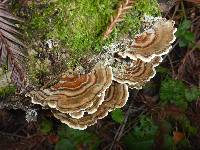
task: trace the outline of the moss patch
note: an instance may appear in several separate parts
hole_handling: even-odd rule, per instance
[[[0,97],[5,97],[7,95],[13,94],[17,91],[16,90],[15,86],[11,85],[7,85],[9,86],[1,87],[0,88]]]
[[[146,13],[146,15],[155,16],[161,16],[158,4],[156,0],[138,0],[134,5],[133,3],[133,7],[125,17],[123,22],[122,22],[117,26],[115,30],[117,35],[116,39],[117,39],[128,34],[133,37],[135,34],[139,32],[141,25],[141,19]]]
[[[103,43],[102,38],[102,34],[106,28],[108,23],[110,19],[110,15],[113,14],[117,7],[120,0],[111,0],[113,1],[107,0],[100,1],[92,0],[77,0],[73,1],[69,0],[59,0],[53,3],[46,3],[38,5],[34,3],[30,6],[32,13],[33,11],[30,21],[27,25],[28,36],[34,38],[39,33],[41,38],[45,38],[43,40],[51,39],[59,41],[59,46],[65,47],[65,48],[70,50],[72,56],[77,58],[81,55],[90,52],[95,52],[95,50],[99,50]]]

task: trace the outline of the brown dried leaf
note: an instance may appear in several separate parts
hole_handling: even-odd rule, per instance
[[[108,27],[107,26],[107,30],[103,33],[104,39],[107,39],[110,34],[113,30],[113,29],[116,25],[118,23],[122,21],[124,16],[127,12],[128,10],[132,8],[133,0],[127,0],[122,4],[120,5],[118,9],[117,14],[115,17],[111,16],[111,21]]]
[[[185,138],[185,134],[182,132],[177,131],[173,131],[173,142],[176,144],[183,140]]]

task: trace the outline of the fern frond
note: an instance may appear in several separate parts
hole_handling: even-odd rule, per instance
[[[17,30],[17,26],[13,23],[15,22],[22,21],[10,13],[9,13],[8,9],[5,3],[8,1],[6,0],[2,0],[4,1],[0,1],[0,68],[3,64],[4,66],[7,62],[8,70],[12,72],[11,78],[13,83],[20,89],[24,88],[25,86],[25,71],[23,63],[25,56],[22,52],[22,48],[24,48],[25,47],[23,43],[17,38],[17,36],[21,36],[21,33]]]
[[[111,20],[109,26],[107,28],[106,33],[105,31],[103,35],[104,39],[108,38],[108,37],[113,30],[113,29],[116,25],[118,23],[124,20],[123,19],[123,18],[125,14],[126,14],[128,10],[132,8],[133,6],[134,1],[132,0],[126,0],[124,3],[119,6],[117,13],[115,17],[111,16]]]

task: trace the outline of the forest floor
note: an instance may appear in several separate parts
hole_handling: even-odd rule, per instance
[[[130,90],[130,94],[129,101],[123,109],[118,109],[113,112],[107,117],[101,120],[95,125],[90,127],[86,130],[82,131],[70,129],[66,125],[62,124],[57,120],[53,118],[51,112],[47,110],[39,110],[38,122],[26,122],[24,110],[16,110],[0,109],[0,149],[11,150],[36,150],[53,149],[60,150],[77,149],[81,150],[94,149],[115,149],[119,150],[124,149],[173,149],[200,149],[200,98],[199,94],[200,82],[200,0],[192,0],[182,1],[176,0],[165,3],[159,2],[162,11],[162,15],[168,19],[173,19],[176,23],[177,31],[176,35],[177,39],[174,43],[170,53],[165,57],[163,62],[157,69],[157,74],[144,89],[138,91],[134,90]]]

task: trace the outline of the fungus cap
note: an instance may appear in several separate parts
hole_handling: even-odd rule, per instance
[[[113,83],[110,87],[106,92],[106,97],[102,104],[98,107],[97,111],[92,114],[84,114],[84,116],[80,118],[72,118],[70,115],[62,113],[56,110],[54,110],[52,111],[55,117],[61,121],[61,122],[66,124],[70,127],[76,129],[84,130],[85,129],[89,126],[93,125],[98,122],[96,121],[100,119],[101,119],[108,115],[108,113],[116,108],[120,108],[124,106],[128,98],[129,94],[128,90],[128,86],[125,84],[121,84],[114,82]]]
[[[63,113],[76,113],[82,110],[84,110],[92,106],[95,101],[100,100],[99,104],[101,104],[103,100],[103,98],[99,98],[102,92],[103,94],[107,88],[111,85],[113,77],[112,72],[112,68],[110,67],[105,67],[101,64],[97,64],[94,69],[90,73],[76,77],[66,77],[66,76],[60,79],[60,81],[49,89],[47,89],[36,91],[31,91],[29,95],[32,97],[32,102],[38,104],[43,105],[43,106],[47,105],[51,108],[54,108]]]
[[[149,62],[145,62],[139,59],[135,60],[130,60],[132,61],[127,63],[125,60],[122,60],[122,62],[116,62],[116,64],[114,68],[113,69],[114,80],[122,84],[127,83],[130,87],[138,89],[141,89],[149,80],[155,76],[156,72],[155,67],[159,65],[162,60],[163,59],[159,56],[157,56]]]
[[[124,58],[128,57],[134,60],[141,59],[142,61],[149,62],[155,57],[164,55],[168,53],[172,46],[171,45],[175,40],[176,39],[175,35],[174,35],[177,29],[174,26],[175,22],[172,20],[168,20],[161,18],[156,21],[155,21],[152,27],[149,29],[140,34],[136,35],[134,38],[134,42],[130,45],[128,49],[127,49],[123,52],[119,52],[118,54]]]

